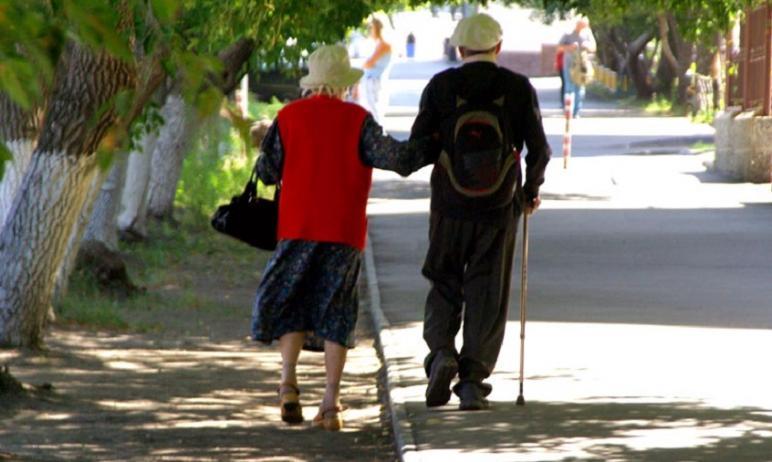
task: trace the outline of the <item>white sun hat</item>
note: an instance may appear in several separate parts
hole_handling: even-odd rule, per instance
[[[300,79],[300,86],[305,89],[313,89],[325,86],[332,88],[339,89],[347,88],[359,81],[363,74],[362,70],[351,67],[347,51],[342,45],[327,45],[319,48],[310,55],[308,60],[309,74]]]
[[[451,45],[457,47],[463,47],[470,50],[479,51],[488,50],[495,47],[502,39],[502,30],[500,24],[490,16],[483,13],[479,13],[463,19],[458,23],[450,40]]]

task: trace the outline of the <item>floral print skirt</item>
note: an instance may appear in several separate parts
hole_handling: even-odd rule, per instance
[[[288,333],[307,332],[304,349],[321,352],[325,340],[333,341],[350,348],[354,347],[354,331],[358,314],[358,284],[362,255],[358,249],[342,244],[295,240],[279,241],[277,248],[267,264],[257,291],[252,320],[252,333],[254,340],[269,343]]]

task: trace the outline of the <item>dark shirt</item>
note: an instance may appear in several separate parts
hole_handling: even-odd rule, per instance
[[[438,132],[445,142],[450,135],[443,131],[443,122],[452,117],[456,107],[457,97],[467,98],[484,96],[493,99],[504,94],[510,125],[511,142],[519,153],[527,146],[525,183],[522,187],[523,198],[528,201],[538,196],[540,186],[544,181],[544,172],[552,154],[543,129],[536,91],[525,76],[504,69],[491,62],[480,61],[465,64],[459,68],[449,69],[434,76],[425,88],[420,102],[419,113],[412,128],[410,140],[419,139]],[[439,191],[448,185],[438,184],[438,175],[432,174],[432,210],[462,218],[482,218],[486,215],[500,215],[500,211],[461,211],[447,202]],[[428,163],[436,163],[440,149],[425,156]],[[522,182],[519,163],[515,186],[519,191]],[[435,165],[435,170],[443,167]]]

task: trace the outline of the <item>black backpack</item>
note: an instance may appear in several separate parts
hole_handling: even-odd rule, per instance
[[[504,87],[494,81],[487,95],[481,95],[464,97],[456,95],[455,110],[445,122],[445,139],[444,147],[437,162],[445,169],[451,188],[462,197],[465,203],[469,199],[475,199],[475,203],[485,202],[497,203],[505,203],[512,199],[511,176],[517,163],[511,140],[509,118],[506,111],[506,97],[498,92]],[[509,184],[508,191],[501,188]]]

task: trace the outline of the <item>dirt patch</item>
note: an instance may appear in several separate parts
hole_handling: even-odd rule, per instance
[[[254,267],[263,268],[266,255],[262,253],[240,268],[204,271],[200,268],[225,268],[228,263],[217,256],[191,256],[178,272],[176,288],[164,283],[148,290],[158,296],[176,291],[185,293],[190,303],[163,310],[151,306],[126,313],[132,321],[153,322],[158,328],[149,333],[95,331],[69,326],[56,326],[47,337],[47,349],[41,354],[12,349],[0,351],[0,364],[9,364],[12,375],[33,392],[6,396],[0,403],[0,460],[48,461],[53,460],[150,461],[162,460],[385,461],[396,460],[387,414],[380,400],[381,389],[377,382],[382,367],[372,343],[371,321],[362,308],[358,330],[359,344],[350,354],[344,374],[343,401],[349,408],[344,414],[347,426],[338,435],[311,428],[308,422],[315,414],[324,389],[323,355],[303,352],[298,369],[306,424],[289,427],[280,421],[275,399],[281,359],[275,349],[247,339],[252,302],[257,280]]]

